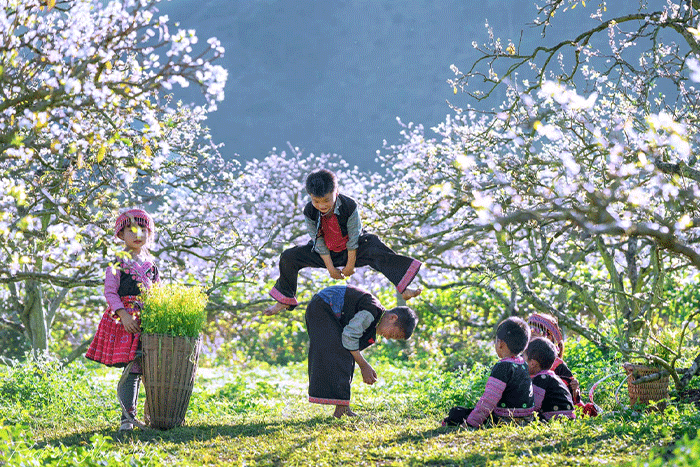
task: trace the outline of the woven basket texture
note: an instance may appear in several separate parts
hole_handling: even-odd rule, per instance
[[[201,337],[196,338],[155,334],[142,334],[141,338],[144,355],[143,362],[143,381],[146,394],[146,403],[144,407],[144,417],[147,424],[153,428],[164,429],[170,429],[181,425],[184,421],[194,384],[198,358],[201,347]]]
[[[659,372],[660,368],[651,367],[639,364],[625,363],[623,365],[627,374],[628,389],[630,401],[630,407],[638,404],[647,405],[651,402],[661,401],[669,398],[669,375],[663,376],[657,380],[638,384],[634,384],[633,380]]]

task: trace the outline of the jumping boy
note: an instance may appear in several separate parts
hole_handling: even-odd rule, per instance
[[[351,384],[356,363],[360,368],[364,382],[370,385],[377,381],[377,374],[360,352],[374,343],[377,335],[392,339],[407,339],[412,335],[417,323],[417,316],[411,308],[400,306],[386,311],[378,300],[368,292],[349,285],[339,285],[325,288],[313,296],[307,307],[305,316],[309,341],[308,365],[309,383],[309,401],[313,403],[335,405],[334,417],[355,416],[350,407]]]
[[[298,272],[305,267],[326,268],[333,279],[349,278],[354,272],[356,267],[368,266],[380,272],[391,281],[405,300],[415,297],[421,293],[421,289],[408,288],[421,266],[420,262],[412,258],[396,254],[375,235],[363,232],[356,202],[351,198],[338,193],[337,181],[334,173],[325,169],[310,173],[306,180],[306,190],[311,199],[303,211],[308,232],[312,240],[306,245],[293,247],[284,251],[280,258],[279,264],[280,276],[269,294],[278,302],[263,311],[267,315],[273,315],[284,309],[292,309],[298,305],[296,298]]]

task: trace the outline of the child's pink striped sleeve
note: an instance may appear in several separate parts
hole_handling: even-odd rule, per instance
[[[484,393],[467,419],[467,424],[473,427],[478,427],[487,419],[501,398],[504,390],[506,386],[505,382],[493,377],[489,377],[487,381]]]

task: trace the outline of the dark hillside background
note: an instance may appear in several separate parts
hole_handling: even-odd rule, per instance
[[[487,39],[486,21],[492,26],[497,37],[517,44],[523,31],[523,44],[551,44],[566,31],[582,32],[598,2],[591,0],[586,8],[580,5],[572,14],[558,15],[555,27],[544,41],[538,31],[527,25],[537,12],[531,0],[422,0],[418,1],[380,0],[247,0],[174,0],[160,4],[161,12],[188,29],[195,29],[202,43],[209,37],[217,37],[226,49],[225,59],[220,63],[229,70],[225,99],[209,120],[215,141],[225,143],[224,154],[231,157],[238,153],[241,160],[265,157],[273,147],[285,149],[287,141],[309,153],[336,153],[363,169],[376,169],[375,155],[386,139],[390,144],[398,141],[400,128],[395,118],[429,127],[442,121],[450,111],[447,99],[462,107],[470,103],[463,94],[455,95],[446,81],[453,76],[450,64],[464,68],[477,57],[471,42],[485,43]],[[624,8],[621,2],[609,2],[608,10]],[[181,95],[191,101],[195,91],[185,90]],[[634,9],[636,1],[625,8]]]

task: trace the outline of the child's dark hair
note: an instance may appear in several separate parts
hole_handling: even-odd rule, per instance
[[[414,310],[406,306],[399,306],[386,311],[386,313],[391,313],[398,316],[396,323],[399,328],[403,331],[405,340],[406,339],[410,338],[418,322],[418,318]]]
[[[525,321],[517,317],[510,317],[500,322],[497,328],[496,337],[505,342],[508,348],[514,355],[518,355],[524,351],[528,343],[530,335],[530,328]]]
[[[311,173],[307,176],[306,183],[306,190],[309,195],[316,197],[323,197],[330,193],[335,192],[337,185],[336,175],[331,171],[326,169],[322,169]]]
[[[547,370],[551,368],[557,356],[557,350],[554,344],[549,339],[542,337],[537,337],[530,342],[525,352],[529,360],[533,360],[537,362],[542,370]]]

